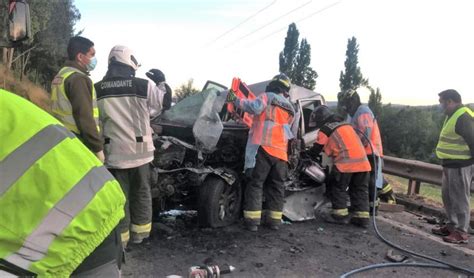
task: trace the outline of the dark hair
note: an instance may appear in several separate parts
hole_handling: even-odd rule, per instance
[[[461,96],[456,90],[452,89],[448,89],[443,91],[438,94],[441,99],[446,101],[447,100],[451,100],[456,103],[462,103],[462,99]]]
[[[69,60],[75,60],[78,53],[86,54],[90,49],[90,48],[94,46],[94,43],[88,39],[80,36],[77,36],[70,38],[67,49],[68,57]]]

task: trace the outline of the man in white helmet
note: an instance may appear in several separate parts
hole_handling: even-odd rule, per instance
[[[104,142],[105,164],[121,185],[127,199],[125,207],[125,218],[120,222],[119,227],[121,234],[122,243],[126,246],[129,240],[138,244],[150,236],[152,213],[152,200],[149,180],[150,172],[149,164],[154,158],[154,147],[152,139],[152,129],[150,125],[150,118],[160,113],[162,109],[164,92],[148,80],[135,77],[135,73],[138,68],[139,64],[132,51],[126,46],[117,45],[112,48],[108,60],[108,70],[103,80],[95,84],[103,132]]]

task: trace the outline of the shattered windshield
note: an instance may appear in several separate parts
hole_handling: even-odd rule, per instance
[[[166,122],[170,122],[187,126],[192,126],[195,122],[200,112],[203,105],[211,93],[215,95],[219,94],[218,90],[214,88],[210,88],[201,92],[185,98],[160,115],[160,119]],[[224,99],[224,103],[219,102],[215,102],[218,107],[213,108],[220,112],[225,102],[225,97]]]

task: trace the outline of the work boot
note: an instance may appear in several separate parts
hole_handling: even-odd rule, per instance
[[[372,216],[377,216],[378,214],[378,206],[376,206],[375,209],[375,214],[373,208],[374,207],[369,207],[369,215]]]
[[[468,243],[469,235],[466,233],[457,229],[453,231],[448,235],[443,237],[443,241],[450,243],[457,244],[463,244]]]
[[[253,232],[257,232],[258,230],[258,226],[254,224],[249,223],[245,223],[245,225],[244,225],[246,230]]]
[[[447,225],[444,225],[439,227],[433,228],[431,230],[433,234],[443,236],[447,236],[451,233],[452,229],[451,227]]]
[[[369,227],[370,218],[353,217],[350,219],[350,223],[354,225],[365,229]]]
[[[349,216],[341,216],[330,214],[323,216],[324,221],[329,223],[338,224],[344,225],[349,224],[350,220]]]
[[[149,233],[136,233],[132,232],[131,235],[131,242],[134,244],[140,244],[146,239],[149,237]]]

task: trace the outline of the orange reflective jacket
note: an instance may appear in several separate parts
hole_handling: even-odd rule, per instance
[[[254,115],[252,125],[249,131],[249,136],[246,151],[246,155],[245,168],[253,168],[255,164],[255,157],[258,146],[262,146],[269,154],[282,160],[288,161],[287,151],[288,149],[288,140],[293,138],[290,125],[294,115],[294,109],[290,102],[282,96],[268,92],[261,94],[254,100],[237,99],[234,103],[238,109]]]
[[[371,155],[372,154],[372,147],[373,149],[376,156],[383,157],[383,150],[380,132],[378,124],[372,112],[369,107],[364,105],[360,105],[353,117],[351,122],[354,128],[357,129],[365,135],[369,139],[372,146],[371,148],[364,136],[359,134],[365,148],[367,155]]]
[[[372,170],[363,146],[352,126],[346,123],[335,122],[326,124],[321,128],[316,139],[316,143],[324,146],[323,149],[326,154],[333,159],[335,165],[338,170],[343,173],[368,172]]]

